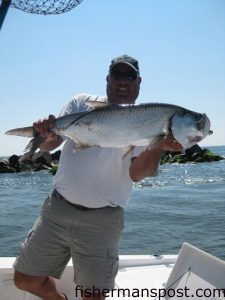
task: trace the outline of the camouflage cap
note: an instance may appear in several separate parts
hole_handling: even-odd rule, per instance
[[[109,71],[110,71],[118,64],[124,64],[129,65],[139,76],[139,68],[138,61],[132,57],[128,55],[121,55],[123,56],[119,56],[115,58],[111,61],[111,63],[109,67]]]

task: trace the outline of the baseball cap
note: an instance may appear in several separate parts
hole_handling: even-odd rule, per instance
[[[109,67],[109,71],[110,71],[118,64],[124,64],[129,65],[139,76],[139,68],[138,61],[134,58],[130,56],[125,54],[126,55],[122,55],[117,57],[112,60],[110,65]]]

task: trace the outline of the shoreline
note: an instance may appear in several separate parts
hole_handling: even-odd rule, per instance
[[[225,145],[217,145],[205,146],[201,146],[201,145],[199,146],[203,149],[207,149],[221,147],[225,147]],[[5,159],[7,159],[13,155],[17,155],[19,156],[22,154],[11,153],[13,154],[7,155],[0,155],[0,160]],[[51,154],[57,151],[58,150],[54,150],[50,152]]]

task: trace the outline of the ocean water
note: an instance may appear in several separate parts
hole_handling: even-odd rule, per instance
[[[159,176],[155,178],[148,178],[134,185],[132,196],[126,211],[126,220],[120,248],[120,254],[177,254],[183,242],[187,242],[222,259],[225,259],[225,159],[224,161],[198,164],[166,164],[161,166]],[[0,256],[16,256],[20,244],[33,224],[39,213],[40,208],[45,198],[52,189],[52,176],[44,171],[32,173],[10,174],[0,174]],[[214,152],[225,157],[225,146],[208,147]]]

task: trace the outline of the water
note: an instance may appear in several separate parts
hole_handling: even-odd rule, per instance
[[[126,223],[120,249],[120,254],[177,254],[184,240],[220,258],[225,259],[225,161],[211,163],[176,165],[178,164],[168,164],[161,166],[159,176],[155,178],[148,178],[135,185],[130,203],[126,210]],[[35,220],[39,213],[40,207],[43,201],[52,188],[52,176],[44,171],[33,173],[9,174],[0,174],[0,256],[16,256],[19,246]],[[225,146],[210,148],[216,153],[225,157]]]

